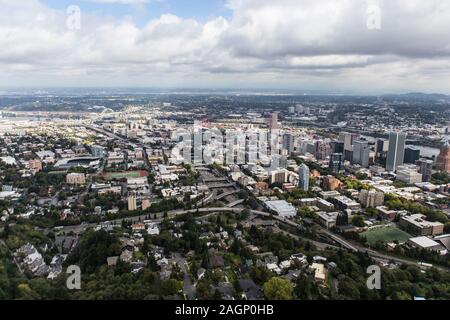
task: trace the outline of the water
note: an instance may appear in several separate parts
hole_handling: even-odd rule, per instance
[[[421,157],[432,158],[433,156],[437,157],[439,154],[441,149],[427,146],[413,145],[411,145],[419,149],[420,151],[420,155]],[[368,141],[376,144],[377,138],[370,136],[362,135],[361,137],[365,138]],[[409,146],[411,146],[410,145],[406,145]]]
[[[433,156],[437,157],[439,155],[440,151],[440,149],[426,146],[414,146],[417,147],[419,150],[420,148],[420,155],[423,157],[432,158]]]

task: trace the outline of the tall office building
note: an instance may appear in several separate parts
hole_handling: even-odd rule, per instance
[[[389,135],[389,147],[386,165],[386,171],[391,172],[395,172],[398,166],[402,165],[404,161],[405,148],[406,138],[407,137],[406,133],[400,132],[391,132]]]
[[[344,159],[347,161],[352,161],[353,159],[353,144],[355,139],[357,139],[358,135],[353,133],[341,132],[339,135],[339,141],[343,143],[344,143],[344,152],[343,150],[344,155]]]
[[[332,150],[333,153],[344,153],[344,142],[334,141],[330,143]]]
[[[351,151],[352,149],[353,144],[354,140],[358,138],[358,135],[353,133],[343,132],[342,131],[339,135],[339,141],[344,143],[344,150],[348,150]]]
[[[288,157],[284,155],[273,155],[272,158],[272,164],[274,169],[287,169],[288,165]]]
[[[136,211],[137,209],[137,201],[136,194],[134,193],[130,193],[128,196],[128,211]]]
[[[333,153],[330,157],[329,168],[331,169],[332,173],[336,174],[344,170],[345,170],[344,165],[344,155],[341,153]]]
[[[381,154],[387,152],[388,152],[389,146],[389,140],[383,139],[378,139],[376,145],[377,145],[376,149],[377,153]]]
[[[283,149],[287,150],[289,155],[293,153],[294,151],[294,141],[295,143],[294,136],[290,133],[285,133],[283,136],[282,141]]]
[[[314,154],[317,160],[325,160],[331,153],[331,148],[330,144],[324,141],[317,141],[315,144],[315,150]]]
[[[431,160],[423,159],[419,159],[421,160],[416,161],[416,165],[420,166],[419,167],[419,173],[422,174],[422,180],[423,182],[427,182],[431,181],[432,176],[433,172],[433,168],[434,162]]]
[[[284,169],[279,169],[281,170],[275,170],[270,173],[270,183],[273,184],[282,184],[287,182],[288,176],[288,171]]]
[[[278,114],[279,113],[275,112],[273,113],[272,113],[270,121],[270,129],[273,130],[277,130],[278,128]]]
[[[359,195],[359,200],[363,207],[368,208],[375,208],[375,207],[383,205],[385,196],[383,192],[381,192],[373,190],[361,190],[360,194]]]
[[[436,162],[436,166],[437,170],[446,172],[450,173],[450,145],[449,141],[446,141],[446,142],[441,148],[439,156],[437,158]]]
[[[414,146],[409,146],[405,148],[405,152],[404,163],[411,164],[417,163],[415,162],[420,159],[420,149]]]
[[[354,141],[353,150],[353,156],[352,163],[360,165],[365,168],[369,167],[370,149],[368,141],[364,140],[356,140]]]
[[[305,191],[308,191],[309,189],[310,170],[308,166],[304,164],[301,164],[299,167],[298,171],[299,179],[299,188]]]

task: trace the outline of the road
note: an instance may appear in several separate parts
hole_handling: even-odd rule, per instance
[[[357,244],[351,243],[347,240],[319,226],[318,227],[320,232],[328,236],[344,248],[354,252],[366,253],[371,257],[375,259],[381,259],[389,261],[393,261],[400,264],[405,264],[412,265],[423,268],[418,262],[381,253],[371,249],[369,249]],[[169,212],[167,218],[173,218],[177,216],[190,213],[194,214],[199,213],[204,213],[208,214],[217,213],[242,213],[243,211],[249,209],[239,208],[233,208],[219,207],[217,208],[204,208],[188,210],[178,210]],[[289,226],[297,228],[302,228],[299,224],[289,220],[269,213],[256,210],[249,210],[251,214],[267,218],[271,218]],[[63,231],[67,233],[72,232],[80,234],[89,228],[98,226],[98,224],[85,224],[82,225],[63,227],[63,229],[57,231]],[[131,221],[132,223],[136,223],[145,220],[148,214],[139,216],[114,220],[108,222],[117,225],[122,224],[122,221]],[[445,272],[450,272],[448,268],[436,266],[435,268]],[[330,247],[330,245],[328,244],[315,241],[315,245],[322,244],[320,245]],[[164,214],[159,213],[160,219],[153,220],[156,222],[162,221],[162,215]]]
[[[193,283],[192,282],[190,275],[187,269],[187,263],[185,259],[178,253],[174,253],[174,258],[177,264],[180,268],[184,275],[183,293],[190,299],[188,300],[194,300],[196,296],[196,289]]]
[[[351,243],[347,240],[318,225],[319,229],[319,232],[325,235],[349,251],[366,253],[374,259],[383,259],[396,262],[402,264],[414,265],[420,267],[419,263],[405,259],[383,254],[373,250],[364,247],[358,244]],[[204,208],[189,210],[183,210],[173,211],[168,213],[168,218],[172,218],[181,215],[189,213],[204,213],[225,212],[240,213],[246,209],[239,208]],[[253,214],[264,217],[268,217],[295,228],[300,228],[300,225],[292,221],[266,212],[254,210],[250,210]],[[109,137],[128,143],[129,141],[113,133],[107,131],[95,126],[86,126],[87,128],[103,134]],[[88,228],[97,226],[97,224],[86,224],[77,226],[65,227],[64,226],[63,231],[68,232],[72,231],[76,233],[82,232]],[[145,220],[148,215],[114,220],[110,222],[116,224],[120,224],[123,220],[137,222]],[[230,183],[208,186],[212,189],[235,187],[235,184]],[[213,182],[227,181],[227,178],[218,178],[216,179],[209,179]],[[157,213],[157,220],[163,218],[163,213]],[[449,269],[441,267],[435,267],[438,269],[449,272]]]
[[[122,142],[127,142],[129,141],[111,132],[107,131],[103,129],[93,125],[89,126],[90,125],[85,125],[86,128],[102,134],[111,138],[118,140]]]
[[[236,206],[241,204],[245,202],[245,199],[241,199],[239,200],[238,200],[234,202],[227,204],[226,207],[231,208],[236,207]]]
[[[234,190],[234,191],[223,193],[219,195],[214,199],[217,200],[217,201],[222,199],[228,196],[229,196],[239,193],[239,190]]]
[[[204,206],[212,201],[216,198],[217,192],[216,190],[212,190],[214,191],[212,192],[205,198],[196,203],[196,207],[203,206]]]

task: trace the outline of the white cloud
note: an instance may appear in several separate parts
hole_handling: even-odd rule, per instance
[[[149,0],[84,0],[86,1],[98,3],[113,4],[126,4],[130,5],[141,4],[149,3],[151,1]]]
[[[250,86],[346,88],[368,90],[409,90],[448,91],[446,84],[450,82],[450,2],[435,0],[422,1],[412,0],[379,1],[382,15],[381,30],[368,30],[367,25],[367,6],[378,1],[349,0],[229,0],[228,5],[233,13],[231,18],[216,17],[204,22],[165,14],[140,27],[129,18],[118,20],[82,12],[82,29],[76,32],[66,29],[67,13],[48,8],[37,0],[10,1],[0,0],[0,80],[0,85],[42,84],[93,85],[166,85],[191,86],[197,85],[238,87],[243,85]],[[89,0],[104,3],[142,4],[146,0]]]

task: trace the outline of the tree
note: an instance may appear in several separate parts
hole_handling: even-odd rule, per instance
[[[364,221],[364,217],[360,215],[357,215],[353,217],[352,222],[355,226],[360,227],[364,227],[365,225]]]
[[[254,282],[260,285],[264,284],[265,283],[272,278],[274,274],[270,271],[267,269],[263,267],[253,267],[250,271],[250,276]]]
[[[265,297],[269,300],[293,300],[293,292],[294,288],[291,282],[282,278],[274,277],[264,284],[264,288],[263,286]]]
[[[81,241],[69,256],[66,261],[67,265],[72,264],[78,264],[81,268],[83,272],[93,272],[106,263],[107,257],[120,255],[121,249],[121,245],[119,239],[103,230],[96,232],[92,230],[88,230],[81,238]]]

